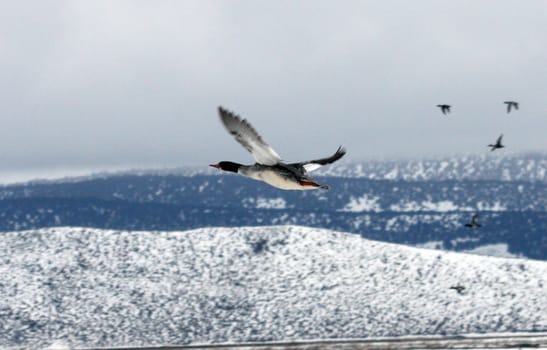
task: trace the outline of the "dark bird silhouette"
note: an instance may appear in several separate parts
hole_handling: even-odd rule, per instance
[[[465,290],[465,287],[460,285],[455,285],[457,286],[452,286],[448,289],[453,289],[457,291],[458,294],[462,295],[464,290]]]
[[[469,223],[465,224],[466,227],[470,227],[474,229],[482,226],[478,223],[478,215],[476,214],[472,216],[471,223]]]
[[[488,147],[491,147],[491,151],[493,151],[499,148],[504,148],[505,146],[501,143],[503,136],[503,134],[501,134],[497,140],[495,144],[489,144]]]
[[[517,110],[519,109],[519,105],[518,102],[512,101],[506,101],[503,103],[507,104],[507,113],[510,113],[513,107],[516,111]]]
[[[341,147],[331,156],[319,159],[295,163],[286,163],[282,162],[281,158],[262,138],[250,124],[247,120],[243,119],[229,111],[221,107],[218,108],[221,121],[231,135],[246,149],[251,153],[256,162],[254,165],[247,165],[226,161],[222,161],[216,164],[211,164],[211,166],[221,170],[236,173],[256,180],[265,182],[272,186],[286,190],[328,189],[330,186],[319,184],[307,174],[325,165],[333,163],[341,158],[345,155],[346,151]]]
[[[451,106],[446,104],[441,104],[437,105],[441,110],[441,111],[445,116],[448,113],[450,113],[450,110]]]

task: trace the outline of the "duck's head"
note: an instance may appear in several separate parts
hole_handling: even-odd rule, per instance
[[[216,164],[210,164],[211,167],[214,167],[220,170],[237,173],[239,168],[243,165],[241,164],[228,161],[222,161]]]

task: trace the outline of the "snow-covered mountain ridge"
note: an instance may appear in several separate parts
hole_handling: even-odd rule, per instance
[[[181,232],[135,232],[66,227],[2,233],[0,246],[0,346],[38,347],[57,341],[80,346],[179,344],[210,342],[369,337],[420,334],[450,334],[547,330],[547,263],[542,261],[494,258],[413,248],[367,240],[355,235],[327,230],[292,226],[207,228]],[[457,284],[467,287],[462,295],[448,288]]]
[[[482,155],[442,156],[418,159],[372,159],[360,161],[345,159],[335,164],[324,167],[313,173],[320,176],[357,178],[363,178],[377,180],[433,181],[454,180],[488,180],[511,181],[547,181],[547,153],[502,154],[504,155],[487,153]],[[220,174],[215,169],[193,167],[168,170],[162,174],[202,175],[207,174]]]
[[[441,156],[419,159],[372,159],[359,161],[345,158],[334,164],[324,167],[312,174],[319,176],[355,178],[362,178],[376,180],[403,180],[407,181],[470,180],[523,181],[547,181],[547,153],[499,154],[487,154],[480,155]],[[104,171],[87,175],[65,177],[57,179],[46,176],[42,179],[38,178],[31,181],[6,182],[7,185],[71,183],[131,175],[136,176],[182,176],[223,175],[218,170],[210,168],[207,163],[200,166],[195,165],[161,169],[132,169],[113,171]]]
[[[547,153],[532,153],[528,154],[519,154],[497,155],[490,154],[480,155],[468,155],[448,157],[441,157],[417,160],[374,160],[363,162],[351,162],[334,166],[322,168],[319,173],[324,176],[351,177],[374,179],[415,181],[444,180],[491,180],[514,181],[547,181]]]

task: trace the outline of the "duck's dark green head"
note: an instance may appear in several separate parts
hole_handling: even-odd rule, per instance
[[[211,164],[210,166],[214,167],[221,170],[231,172],[237,173],[242,164],[237,163],[228,161],[222,161],[216,164]]]

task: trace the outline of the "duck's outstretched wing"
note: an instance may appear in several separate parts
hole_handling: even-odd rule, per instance
[[[472,216],[471,222],[474,224],[478,224],[478,215],[476,214]]]
[[[267,144],[246,119],[242,119],[238,116],[227,110],[219,106],[218,111],[222,122],[230,134],[232,134],[239,143],[253,155],[257,163],[265,165],[274,165],[280,162],[281,158],[273,148]]]
[[[324,165],[333,163],[341,158],[346,154],[346,151],[341,145],[334,154],[329,157],[313,160],[303,162],[288,164],[297,168],[303,168],[307,172],[311,172],[318,169]]]
[[[497,145],[501,145],[502,137],[503,139],[503,134],[501,134],[497,140],[496,143]]]

